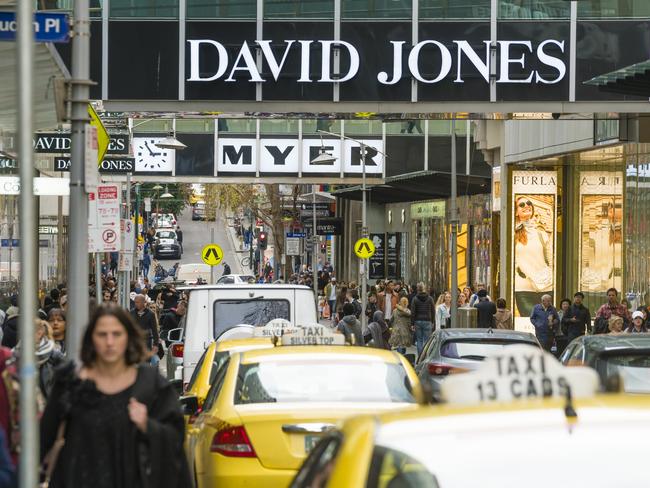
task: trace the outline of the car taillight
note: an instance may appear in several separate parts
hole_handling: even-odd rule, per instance
[[[427,365],[428,371],[430,375],[438,376],[443,375],[448,375],[452,371],[453,367],[445,364],[432,362]]]
[[[219,453],[225,456],[234,457],[256,457],[256,454],[243,426],[230,427],[220,430],[214,436],[210,448],[211,452]]]
[[[184,352],[184,344],[182,343],[175,343],[177,344],[172,344],[171,348],[171,353],[173,357],[179,358],[183,358]]]

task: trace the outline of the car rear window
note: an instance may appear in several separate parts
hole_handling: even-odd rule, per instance
[[[315,360],[271,361],[240,365],[234,400],[235,404],[283,403],[294,402],[302,403],[321,402],[393,402],[411,403],[415,402],[408,386],[409,382],[406,371],[402,365],[375,361]]]
[[[483,360],[488,356],[498,353],[505,347],[515,344],[524,344],[538,346],[533,342],[503,338],[485,339],[487,338],[478,338],[476,339],[465,339],[449,340],[443,343],[441,347],[441,355],[446,358],[455,359]]]
[[[176,236],[174,232],[168,231],[161,231],[157,233],[158,238],[167,239],[174,239]]]
[[[237,325],[244,324],[256,326],[263,326],[273,319],[280,319],[291,320],[289,300],[283,299],[267,299],[263,297],[237,299],[219,300],[214,301],[214,337],[217,338],[226,331]]]
[[[595,368],[599,373],[602,379],[606,379],[613,375],[618,374],[622,380],[624,391],[628,393],[650,393],[650,352],[637,353],[631,352],[630,353],[612,354],[603,355],[598,358],[595,364]]]

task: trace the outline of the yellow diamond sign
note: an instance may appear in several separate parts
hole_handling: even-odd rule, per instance
[[[100,166],[103,160],[108,148],[110,141],[110,137],[105,127],[101,121],[98,115],[94,109],[91,104],[88,104],[88,113],[91,119],[91,125],[97,128],[98,154],[98,166]]]
[[[359,258],[363,259],[367,259],[373,256],[376,250],[373,241],[367,238],[361,238],[355,242],[354,249],[355,253]]]
[[[209,244],[204,246],[201,252],[201,256],[204,263],[211,266],[216,266],[222,261],[223,257],[223,251],[221,247],[215,244]]]

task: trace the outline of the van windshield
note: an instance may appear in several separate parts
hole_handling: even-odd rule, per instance
[[[290,320],[290,304],[288,300],[284,299],[266,299],[263,297],[256,297],[254,298],[240,299],[218,300],[214,301],[214,337],[217,338],[226,331],[237,325],[244,324],[256,326],[263,326],[273,319],[281,319]]]

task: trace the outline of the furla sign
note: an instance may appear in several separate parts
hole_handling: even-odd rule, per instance
[[[343,83],[355,79],[363,62],[358,49],[351,43],[341,40],[290,40],[276,41],[266,40],[244,41],[234,55],[230,55],[224,44],[212,39],[189,39],[189,71],[188,82],[208,83],[219,80],[230,84],[244,80],[248,82],[277,82],[280,78],[293,77],[299,83]],[[465,40],[454,40],[450,42],[428,39],[409,47],[405,41],[387,41],[391,47],[392,57],[386,60],[385,65],[376,67],[375,82],[384,85],[395,85],[407,75],[422,83],[433,84],[449,79],[455,83],[464,83],[467,73],[480,76],[487,84],[490,80],[490,40],[483,40],[480,49],[474,48],[478,43]],[[497,51],[496,82],[503,84],[534,84],[553,85],[561,82],[566,77],[567,67],[562,56],[565,52],[565,41],[556,39],[534,40],[497,40],[495,47]],[[345,67],[338,73],[333,72],[332,61],[337,53],[346,60]],[[298,54],[300,61],[298,73],[288,67],[287,58]],[[319,55],[320,74],[316,75],[310,69],[314,55]],[[256,61],[256,52],[261,53],[266,69],[260,70]],[[423,69],[422,65],[433,60],[437,61],[434,69]],[[403,69],[405,59],[408,72],[404,74]]]
[[[217,145],[217,174],[227,173],[280,175],[311,174],[361,174],[363,170],[360,144],[338,139],[314,139],[262,138],[258,140],[254,138],[219,137]],[[375,176],[382,176],[384,171],[383,144],[382,139],[365,139],[360,141],[366,146],[366,173]],[[311,163],[323,150],[333,157],[333,161],[322,164]]]

